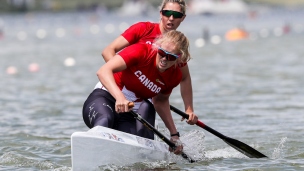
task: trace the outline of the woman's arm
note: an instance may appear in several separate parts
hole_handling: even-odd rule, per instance
[[[177,133],[177,129],[176,128],[170,111],[169,102],[169,97],[170,95],[159,94],[152,98],[155,109],[165,124],[168,129],[169,129],[171,135]]]
[[[116,100],[115,111],[119,113],[122,112],[127,112],[129,109],[128,105],[129,101],[127,100],[122,92],[117,85],[114,78],[114,73],[117,72],[121,71],[127,68],[126,64],[122,57],[119,55],[115,55],[114,57],[105,64],[97,71],[97,75],[99,79],[102,84]]]
[[[176,128],[170,111],[169,102],[169,96],[171,95],[158,94],[158,95],[152,98],[153,102],[153,104],[158,114],[161,118],[165,124],[168,129],[169,129],[170,135],[178,133]],[[179,154],[182,152],[183,148],[183,146],[179,139],[179,136],[177,135],[173,136],[171,136],[171,141],[175,143],[176,143],[177,147],[174,151],[175,154]],[[170,152],[172,150],[171,148]]]
[[[180,83],[180,90],[182,98],[184,102],[185,110],[185,114],[186,112],[189,116],[189,118],[187,121],[188,124],[192,125],[196,123],[198,118],[197,117],[194,113],[193,104],[193,96],[192,87],[191,78],[189,70],[188,65],[186,65],[179,69],[181,69],[183,77]]]
[[[101,55],[102,55],[105,61],[106,62],[107,62],[116,55],[117,52],[128,46],[129,46],[129,42],[122,36],[117,37],[113,42],[112,42],[103,50]]]

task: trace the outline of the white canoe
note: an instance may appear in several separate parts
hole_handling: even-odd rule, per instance
[[[101,166],[112,164],[119,165],[126,165],[138,162],[155,161],[168,160],[169,155],[168,146],[163,142],[148,139],[115,130],[100,126],[98,126],[93,128],[86,132],[76,132],[71,135],[71,147],[72,169],[73,171],[94,170]]]

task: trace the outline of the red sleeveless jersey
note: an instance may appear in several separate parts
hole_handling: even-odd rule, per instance
[[[153,40],[158,36],[161,35],[161,32],[159,28],[159,24],[158,23],[144,22],[140,22],[138,23],[137,23],[128,28],[122,35],[130,44],[141,43],[152,44]]]
[[[124,59],[124,60],[128,68],[120,72],[114,74],[115,81],[121,90],[125,86],[129,90],[135,93],[137,98],[145,99],[153,97],[159,93],[166,94],[170,94],[173,88],[177,86],[180,82],[182,78],[182,74],[179,67],[175,67],[174,65],[163,72],[161,72],[157,69],[156,64],[157,50],[153,49],[152,44],[135,44],[127,47],[118,54]]]

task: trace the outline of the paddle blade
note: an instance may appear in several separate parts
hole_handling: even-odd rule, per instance
[[[234,139],[228,137],[220,133],[206,125],[202,122],[199,119],[196,124],[198,126],[204,129],[225,141],[226,143],[234,148],[245,155],[251,158],[261,158],[266,157],[266,158],[268,157],[258,151],[247,145],[246,144]],[[170,109],[183,117],[188,119],[189,117],[187,114],[176,108],[170,105]]]
[[[253,148],[246,144],[237,140],[227,137],[222,139],[224,140],[222,141],[224,141],[235,149],[247,156],[251,158],[264,158],[266,157],[267,159],[267,156],[266,156]]]

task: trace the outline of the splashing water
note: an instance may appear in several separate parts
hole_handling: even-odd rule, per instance
[[[204,143],[205,135],[203,131],[199,130],[192,130],[190,131],[185,133],[181,135],[180,139],[183,144],[183,150],[185,154],[186,154],[194,160],[197,161],[202,161],[205,157],[205,148]],[[184,159],[180,156],[171,153],[170,152],[169,157],[170,162],[174,162],[177,163],[180,161],[186,161],[186,159]],[[166,136],[169,137],[170,134],[168,130],[166,129],[160,129],[158,130]],[[159,141],[163,141],[157,137],[156,139]]]
[[[231,158],[247,158],[246,156],[235,149],[231,147],[227,147],[223,148],[214,150],[206,151],[205,154],[206,159],[210,160],[214,159]]]
[[[282,138],[278,146],[276,147],[278,148],[275,148],[273,153],[272,154],[272,158],[275,159],[283,158],[283,148],[285,147],[284,144],[286,141],[287,137],[283,137],[285,138]]]
[[[190,156],[195,160],[198,161],[203,160],[205,157],[205,148],[204,143],[205,135],[203,131],[197,130],[193,130],[188,133],[184,135],[180,138],[184,145],[184,152]]]

